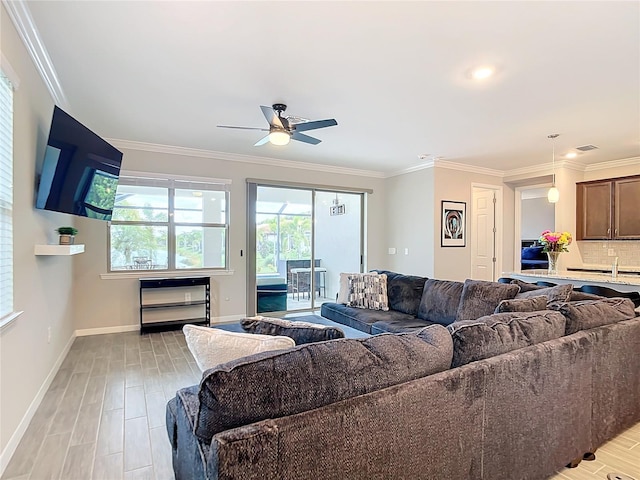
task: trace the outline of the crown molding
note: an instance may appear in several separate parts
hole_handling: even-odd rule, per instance
[[[613,168],[623,167],[635,165],[640,166],[640,157],[631,157],[633,158],[622,159],[592,164],[586,166],[584,171],[595,171]]]
[[[435,159],[434,163],[436,167],[444,168],[454,170],[462,171],[490,176],[505,177],[505,172],[501,170],[492,169],[490,168],[458,163],[439,159]]]
[[[6,9],[32,60],[42,79],[56,104],[64,109],[68,109],[68,102],[65,95],[52,62],[37,29],[26,3],[21,0],[12,1],[2,0],[2,3]]]
[[[435,161],[436,160],[432,159],[427,161],[420,164],[403,169],[392,172],[386,175],[385,178],[388,178],[414,172],[429,168],[433,168],[435,165]]]
[[[256,164],[287,168],[292,168],[317,171],[347,175],[351,175],[378,178],[386,178],[385,174],[377,171],[365,170],[319,164],[246,155],[192,148],[157,144],[117,139],[111,139],[107,138],[106,140],[113,145],[118,148],[192,157],[222,160],[234,162]]]

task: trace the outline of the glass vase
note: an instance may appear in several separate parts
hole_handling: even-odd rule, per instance
[[[559,256],[561,252],[547,252],[548,262],[548,274],[554,274],[554,275],[558,273],[558,264]]]

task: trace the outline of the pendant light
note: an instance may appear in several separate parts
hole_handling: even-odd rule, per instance
[[[560,194],[555,184],[555,140],[560,134],[552,134],[547,137],[553,140],[552,168],[553,172],[552,182],[552,186],[549,190],[547,196],[549,203],[557,203],[559,199]]]

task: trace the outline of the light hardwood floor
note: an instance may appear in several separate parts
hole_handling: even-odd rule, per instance
[[[135,332],[77,338],[35,415],[1,480],[106,480],[173,479],[170,447],[165,427],[165,405],[178,389],[199,382],[201,373],[186,346],[182,331],[155,333],[142,336]],[[582,462],[576,469],[564,469],[549,480],[604,480],[610,472],[623,473],[640,480],[640,423],[599,449],[593,462]]]

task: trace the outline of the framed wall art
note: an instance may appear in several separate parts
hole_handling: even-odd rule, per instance
[[[442,218],[441,216],[441,247],[465,247],[466,243],[466,202],[447,201],[443,200],[441,203]]]

